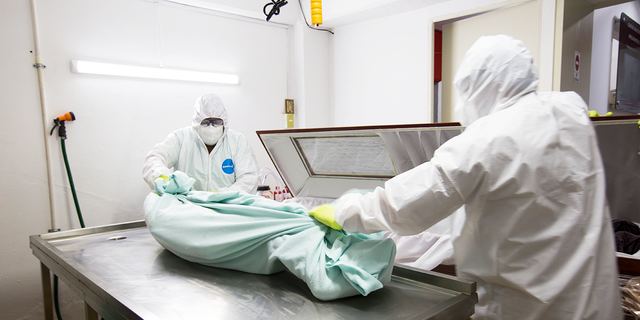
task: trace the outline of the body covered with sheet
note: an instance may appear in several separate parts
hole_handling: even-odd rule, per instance
[[[191,190],[192,180],[182,172],[175,172],[167,182],[161,179],[156,180],[155,192],[148,195],[144,203],[145,219],[151,234],[165,248],[183,259],[208,266],[235,270],[258,274],[271,274],[288,270],[306,283],[314,296],[321,300],[330,300],[357,295],[366,295],[381,288],[390,281],[396,250],[394,242],[390,239],[382,239],[381,235],[352,234],[328,228],[307,215],[307,208],[295,203],[281,203],[242,192],[215,193]]]

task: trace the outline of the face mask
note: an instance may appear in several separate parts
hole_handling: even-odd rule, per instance
[[[222,136],[224,127],[222,126],[206,126],[198,125],[196,130],[199,135],[203,141],[207,145],[215,145]]]

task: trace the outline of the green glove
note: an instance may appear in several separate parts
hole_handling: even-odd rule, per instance
[[[589,116],[592,117],[599,117],[604,115],[600,115],[597,111],[591,110],[589,111],[588,112]],[[612,112],[608,112],[603,116],[611,116],[612,114]]]
[[[336,230],[340,230],[344,229],[335,221],[334,215],[335,209],[331,204],[325,204],[323,205],[317,206],[310,210],[308,214],[313,217],[320,222]]]

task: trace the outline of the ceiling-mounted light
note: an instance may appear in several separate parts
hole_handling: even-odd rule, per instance
[[[145,67],[95,62],[76,60],[71,60],[71,71],[75,73],[95,74],[117,76],[146,78],[189,81],[205,82],[225,84],[239,84],[239,79],[238,75],[182,70]]]

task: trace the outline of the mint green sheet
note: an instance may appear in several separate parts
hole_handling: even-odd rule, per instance
[[[367,295],[390,281],[395,255],[395,244],[391,239],[382,240],[378,237],[333,230],[307,215],[307,209],[297,203],[286,204],[241,192],[214,193],[202,191],[191,191],[194,180],[179,172],[175,172],[167,183],[161,179],[156,179],[155,192],[147,196],[144,205],[146,223],[153,237],[165,248],[183,259],[209,266],[260,274],[273,274],[287,269],[307,284],[312,294],[320,300],[331,300],[356,295]]]

